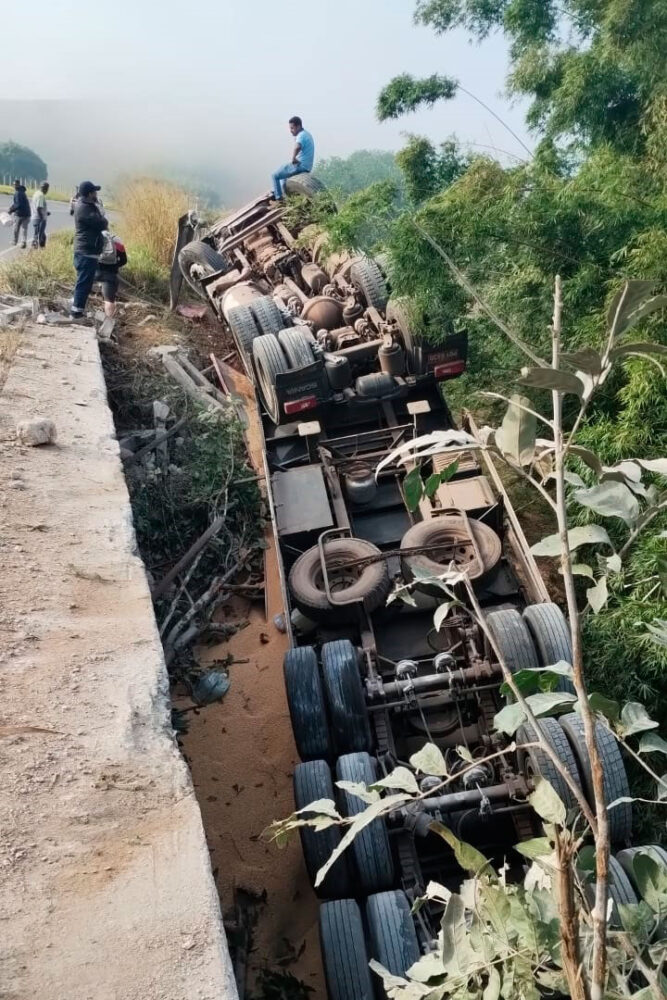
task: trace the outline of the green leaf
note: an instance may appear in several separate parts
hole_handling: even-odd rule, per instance
[[[667,346],[650,342],[641,342],[623,345],[612,350],[609,355],[609,359],[612,363],[621,358],[627,355],[637,354],[650,356],[654,354],[667,354]]]
[[[465,870],[478,875],[487,868],[493,871],[488,860],[476,848],[458,839],[446,826],[434,820],[429,826],[430,830],[438,835],[447,842],[454,852],[455,857],[459,865]]]
[[[568,452],[583,461],[598,477],[602,474],[602,464],[598,456],[588,449],[578,445],[571,445]]]
[[[538,672],[534,669],[525,668],[517,671],[512,675],[513,682],[523,695],[536,693],[540,688],[540,678]],[[501,686],[500,690],[502,695],[510,699],[514,699],[514,694],[509,684],[504,681]]]
[[[498,1000],[500,995],[501,983],[501,979],[498,970],[495,966],[491,965],[488,969],[488,982],[482,993],[482,1000]]]
[[[460,460],[457,458],[438,473],[439,479],[441,485],[451,480],[456,474],[459,468]]]
[[[642,319],[656,311],[667,306],[667,296],[662,295],[658,295],[650,298],[644,302],[628,316],[624,324],[623,329],[619,331],[619,335],[625,334],[637,325]]]
[[[653,623],[647,623],[647,631],[650,639],[658,645],[667,647],[667,620],[661,619],[654,619]]]
[[[615,336],[619,336],[628,328],[627,324],[632,313],[640,308],[651,297],[656,285],[656,281],[638,280],[626,281],[613,297],[607,315],[607,330]]]
[[[602,526],[593,524],[573,528],[568,530],[568,544],[570,551],[574,551],[580,546],[586,544],[596,544],[601,543],[613,548],[607,532]],[[560,538],[557,533],[546,537],[531,547],[531,552],[537,556],[559,556],[561,551],[560,544]]]
[[[403,490],[406,506],[410,512],[414,512],[418,507],[423,495],[423,486],[419,467],[415,467],[406,475],[403,481]]]
[[[622,927],[631,937],[633,941],[644,946],[651,938],[655,923],[654,914],[647,902],[643,900],[637,904],[629,904],[619,903],[617,906]]]
[[[434,613],[433,620],[434,628],[439,632],[446,618],[454,605],[459,602],[454,601],[445,602],[436,609]]]
[[[566,819],[566,809],[564,804],[548,781],[538,776],[535,780],[535,791],[529,795],[529,800],[533,808],[542,819],[563,826]]]
[[[620,556],[616,553],[611,556],[606,558],[606,565],[609,572],[614,573],[620,573],[622,569],[622,561]]]
[[[621,730],[623,735],[627,736],[648,730],[657,728],[660,724],[650,718],[644,706],[639,703],[631,702],[623,706],[621,713]]]
[[[525,711],[519,702],[507,705],[496,714],[493,721],[494,728],[500,732],[504,732],[508,735],[513,735],[526,719]]]
[[[407,970],[410,979],[415,980],[420,983],[426,983],[430,980],[444,976],[445,971],[440,955],[436,952],[429,952],[424,955]]]
[[[531,463],[534,458],[537,427],[536,417],[531,413],[527,412],[523,407],[531,407],[531,401],[525,397],[515,393],[511,398],[510,403],[500,427],[497,431],[495,436],[496,444],[502,453],[510,456],[514,461],[523,466]]]
[[[639,515],[639,504],[634,494],[623,482],[605,481],[589,489],[574,491],[574,497],[577,502],[603,516],[614,516],[620,518],[630,525],[635,523]]]
[[[632,859],[632,867],[640,895],[655,912],[664,912],[667,905],[667,866],[650,853],[650,847],[634,855]]]
[[[413,773],[407,768],[402,766],[398,766],[386,776],[370,785],[371,789],[386,788],[396,789],[411,793],[418,794],[420,790]]]
[[[584,384],[578,377],[569,372],[555,370],[550,367],[522,368],[521,376],[518,383],[531,387],[574,394],[582,398],[584,393]]]
[[[363,783],[343,780],[340,780],[335,783],[337,787],[360,799],[368,804],[379,801],[380,797],[379,793],[371,789]]]
[[[549,840],[545,837],[537,837],[519,843],[515,845],[515,850],[529,859],[533,859],[552,854],[552,848]]]
[[[589,565],[581,563],[573,563],[571,566],[572,575],[584,576],[594,580],[594,574],[592,569]],[[559,572],[562,573],[562,568],[559,568]]]
[[[472,764],[474,760],[470,751],[468,748],[462,745],[457,745],[456,751],[460,758],[467,762]]]
[[[617,702],[607,698],[598,692],[594,692],[589,695],[589,703],[592,711],[601,714],[606,718],[612,722],[616,722],[619,718],[620,709]]]
[[[434,743],[427,743],[417,752],[410,757],[409,761],[413,768],[423,774],[442,777],[446,777],[448,773],[445,760],[439,748]]]
[[[662,753],[667,755],[667,742],[658,733],[650,732],[641,737],[637,753]]]
[[[590,347],[586,347],[573,353],[565,353],[561,354],[561,360],[576,369],[580,369],[585,372],[592,375],[599,375],[602,369],[601,364],[601,357],[599,353]]]
[[[553,691],[534,694],[527,697],[526,701],[535,716],[539,717],[553,713],[560,709],[571,708],[577,700],[577,696],[568,692],[561,692]]]
[[[411,798],[405,794],[396,794],[384,798],[367,806],[365,810],[355,816],[353,821],[336,847],[322,867],[318,871],[315,882],[315,887],[321,885],[331,867],[360,832],[383,812],[389,812],[393,808],[403,804]]]
[[[663,476],[667,476],[667,458],[658,458],[660,459],[647,460],[639,459],[638,461],[641,466],[648,471],[656,473]]]
[[[430,500],[435,494],[440,485],[440,474],[436,472],[428,477],[424,486],[424,493]]]
[[[594,614],[598,614],[606,604],[608,599],[608,595],[607,580],[606,576],[602,576],[593,587],[587,589],[586,594],[588,603],[593,610]]]

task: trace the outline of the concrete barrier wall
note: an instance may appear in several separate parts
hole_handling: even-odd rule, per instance
[[[32,1000],[233,1000],[237,995],[199,810],[188,771],[171,734],[168,680],[144,570],[136,551],[132,517],[94,332],[86,327],[34,327],[27,329],[0,396],[0,825],[3,933],[0,942],[0,979],[3,996]],[[16,422],[40,415],[56,421],[57,445],[31,448],[13,439]]]

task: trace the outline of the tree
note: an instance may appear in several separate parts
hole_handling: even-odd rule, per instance
[[[48,176],[47,164],[32,150],[11,141],[0,144],[0,174],[38,182],[44,181]]]
[[[462,27],[478,40],[499,29],[509,38],[511,55],[510,92],[533,98],[527,122],[548,137],[573,141],[585,149],[608,143],[623,152],[640,153],[647,141],[642,126],[647,111],[665,96],[665,52],[667,48],[667,11],[664,4],[643,0],[623,4],[609,0],[424,0],[417,0],[415,19],[440,34]],[[378,117],[395,117],[422,105],[431,106],[436,100],[453,97],[459,86],[456,81],[435,75],[420,81],[403,74],[389,83],[378,99]]]
[[[401,174],[392,152],[386,151],[361,149],[354,152],[346,158],[334,157],[320,161],[317,166],[317,176],[339,199],[344,198],[377,182],[390,181],[397,185],[401,184]]]
[[[396,161],[403,175],[408,197],[413,204],[417,205],[438,192],[446,188],[465,172],[470,162],[470,158],[461,153],[459,146],[454,138],[447,140],[441,144],[438,150],[428,138],[409,134],[407,144],[396,156]]]

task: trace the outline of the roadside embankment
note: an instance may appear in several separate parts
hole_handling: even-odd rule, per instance
[[[188,770],[171,735],[167,676],[143,565],[136,553],[132,518],[93,328],[61,326],[54,329],[30,325],[23,330],[0,396],[0,541],[3,572],[0,578],[0,810],[0,868],[2,872],[4,929],[0,955],[0,975],[7,997],[50,997],[71,1000],[234,1000],[236,992],[199,810]],[[35,448],[16,442],[16,424],[40,416],[55,421],[57,443]]]

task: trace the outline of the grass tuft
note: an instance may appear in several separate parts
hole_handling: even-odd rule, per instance
[[[147,257],[164,268],[170,265],[177,232],[178,218],[188,210],[190,203],[189,195],[182,189],[165,181],[146,178],[136,178],[125,182],[117,194],[117,201],[121,214],[121,232],[128,246],[128,256]]]

